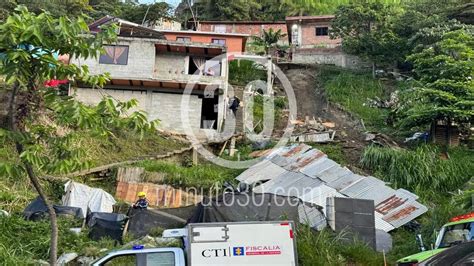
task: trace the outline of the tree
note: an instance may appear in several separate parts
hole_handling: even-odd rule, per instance
[[[36,15],[23,6],[18,6],[0,27],[0,52],[0,74],[5,77],[6,84],[10,89],[7,126],[0,129],[0,139],[2,143],[11,143],[16,149],[19,159],[14,163],[0,163],[0,174],[20,178],[27,177],[47,207],[51,224],[50,265],[56,265],[58,234],[56,216],[51,203],[43,189],[41,179],[51,174],[66,173],[87,167],[88,163],[83,160],[84,150],[74,144],[80,134],[79,130],[88,130],[99,136],[112,136],[117,129],[126,128],[143,132],[154,128],[155,123],[149,123],[144,113],[136,112],[127,116],[127,111],[135,105],[136,101],[122,103],[106,98],[95,107],[90,107],[76,101],[71,97],[60,95],[52,82],[44,82],[55,79],[86,83],[100,87],[107,81],[107,75],[90,76],[86,65],[81,67],[73,64],[65,64],[56,58],[58,54],[68,55],[72,58],[95,58],[102,50],[102,44],[115,41],[115,27],[105,28],[95,36],[90,35],[84,16],[79,16],[76,21],[64,17],[55,18],[47,12]]]
[[[155,21],[159,20],[161,18],[169,18],[171,13],[171,6],[165,2],[160,2],[148,5],[146,4],[137,5],[131,4],[127,4],[123,5],[122,10],[121,18],[141,25],[143,21],[149,22],[150,25],[153,25]]]
[[[50,12],[53,16],[57,17],[62,16],[67,16],[73,18],[83,13],[89,13],[92,9],[87,0],[50,0],[46,1],[42,0],[5,0],[0,3],[0,9],[5,9],[6,14],[13,12],[16,6],[20,5],[24,5],[32,12],[38,14],[44,11],[44,10]]]
[[[409,127],[432,124],[438,121],[444,121],[448,127],[448,131],[452,123],[462,124],[474,122],[474,38],[471,32],[464,30],[457,30],[445,34],[440,41],[425,49],[408,57],[408,58],[414,65],[414,72],[419,82],[420,86],[409,91],[408,98],[411,100],[404,103],[399,112],[402,116],[401,125],[405,127]]]
[[[281,28],[276,31],[274,31],[271,27],[268,31],[264,30],[262,36],[252,36],[253,40],[256,45],[264,47],[265,53],[266,54],[268,54],[270,48],[275,46],[279,40],[286,36],[286,34],[282,33]]]
[[[256,18],[252,16],[253,11],[261,8],[261,5],[255,0],[237,0],[233,1],[221,0],[207,0],[205,18],[213,20],[224,20],[239,21],[252,20]]]
[[[348,53],[356,55],[369,60],[373,63],[373,72],[375,76],[375,68],[376,64],[393,64],[396,60],[400,59],[400,55],[398,51],[400,39],[393,29],[393,19],[399,12],[394,6],[386,5],[378,1],[364,4],[359,2],[341,6],[337,9],[331,28],[331,38],[342,38],[342,49]]]

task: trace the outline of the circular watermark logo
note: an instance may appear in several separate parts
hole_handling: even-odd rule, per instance
[[[273,84],[267,85],[277,79],[283,87],[288,101],[289,112],[287,123],[280,138],[273,149],[277,149],[286,145],[294,128],[291,119],[296,119],[297,113],[296,98],[292,87],[288,79],[278,66],[272,63],[269,57],[245,55],[240,53],[225,53],[212,58],[196,57],[190,57],[190,64],[197,69],[186,84],[180,106],[182,127],[187,138],[198,152],[206,159],[218,165],[229,168],[242,169],[248,168],[261,160],[261,158],[245,160],[228,160],[218,156],[204,146],[205,144],[222,142],[237,136],[243,136],[251,142],[256,143],[270,140],[274,129],[275,122]],[[246,71],[258,70],[267,73],[267,80],[253,80],[246,84],[241,100],[229,82],[229,67],[232,60],[246,60],[252,62],[252,68]],[[256,134],[253,115],[254,96],[258,92],[263,95],[263,119],[257,122],[263,129]],[[243,105],[241,117],[238,114],[240,105]]]

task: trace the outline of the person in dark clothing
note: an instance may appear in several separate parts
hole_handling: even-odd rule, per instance
[[[139,192],[138,195],[139,199],[137,201],[132,207],[138,209],[147,209],[149,204],[148,199],[147,201],[145,192]]]
[[[236,96],[235,95],[232,99],[231,103],[230,104],[229,109],[231,109],[235,117],[236,115],[236,113],[240,105],[240,99]]]

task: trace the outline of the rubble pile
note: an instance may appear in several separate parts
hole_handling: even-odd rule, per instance
[[[329,121],[323,122],[319,117],[318,119],[306,117],[304,121],[302,120],[294,120],[290,121],[294,127],[293,133],[290,139],[291,142],[330,142],[334,140],[335,130],[332,129],[335,128],[335,123]]]

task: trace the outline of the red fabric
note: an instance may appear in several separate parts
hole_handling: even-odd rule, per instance
[[[66,80],[60,80],[52,79],[54,80],[49,80],[44,82],[44,86],[47,87],[57,87],[62,84],[66,84],[70,81]]]

